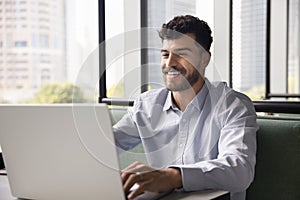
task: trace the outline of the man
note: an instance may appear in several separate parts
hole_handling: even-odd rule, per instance
[[[254,176],[254,172],[256,148],[256,132],[258,127],[256,121],[256,114],[250,99],[244,95],[231,89],[221,82],[211,83],[203,76],[210,59],[210,47],[212,42],[211,31],[208,25],[203,21],[189,15],[176,17],[163,26],[159,33],[163,43],[161,51],[162,59],[161,63],[163,76],[166,88],[146,92],[140,95],[128,112],[113,128],[118,147],[127,151],[142,142],[149,165],[135,162],[121,172],[124,188],[126,192],[136,183],[140,186],[127,196],[130,200],[145,191],[163,192],[175,189],[181,189],[185,191],[190,191],[210,189],[216,189],[230,191],[232,199],[245,199],[245,191],[252,181]]]

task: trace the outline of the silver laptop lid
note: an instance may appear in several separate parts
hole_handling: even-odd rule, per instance
[[[66,200],[71,199],[125,199],[124,197],[120,175],[117,155],[112,132],[110,119],[107,106],[103,104],[91,105],[75,105],[12,105],[0,106],[0,142],[3,152],[10,185],[13,196],[18,197],[32,199],[62,199]]]

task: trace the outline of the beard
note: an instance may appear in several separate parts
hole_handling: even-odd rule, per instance
[[[195,68],[194,67],[192,73],[188,74],[187,76],[185,68],[179,69],[172,67],[165,67],[167,68],[163,68],[163,78],[167,89],[171,91],[181,91],[189,89],[195,85],[202,77],[199,71]],[[176,78],[176,80],[171,80],[167,77],[168,75],[166,74],[170,71],[175,71],[180,72],[180,73],[179,77]]]

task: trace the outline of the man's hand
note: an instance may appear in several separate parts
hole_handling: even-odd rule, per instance
[[[132,199],[141,194],[145,191],[158,192],[166,192],[176,188],[182,188],[182,182],[180,170],[176,168],[171,168],[155,169],[148,166],[139,162],[135,162],[123,170],[121,171],[121,175],[123,183],[123,186],[125,193],[128,193],[131,187],[136,183],[140,186],[137,189],[131,192],[128,196],[129,199]]]

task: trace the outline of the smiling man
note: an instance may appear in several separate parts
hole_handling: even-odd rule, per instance
[[[211,31],[207,23],[193,16],[188,15],[184,16],[178,16],[162,26],[159,34],[162,40],[161,59],[162,72],[166,88],[145,92],[136,100],[133,107],[128,109],[128,113],[113,127],[117,146],[126,152],[142,142],[149,165],[136,162],[129,166],[121,172],[125,193],[135,184],[139,184],[138,188],[129,194],[128,198],[132,199],[145,191],[162,192],[180,188],[185,191],[192,191],[210,189],[214,189],[230,191],[232,199],[245,199],[245,191],[252,181],[254,176],[254,172],[256,148],[256,132],[258,127],[256,121],[256,114],[251,101],[248,97],[231,89],[224,82],[210,82],[205,77],[205,70],[211,58],[210,48],[212,41]]]

